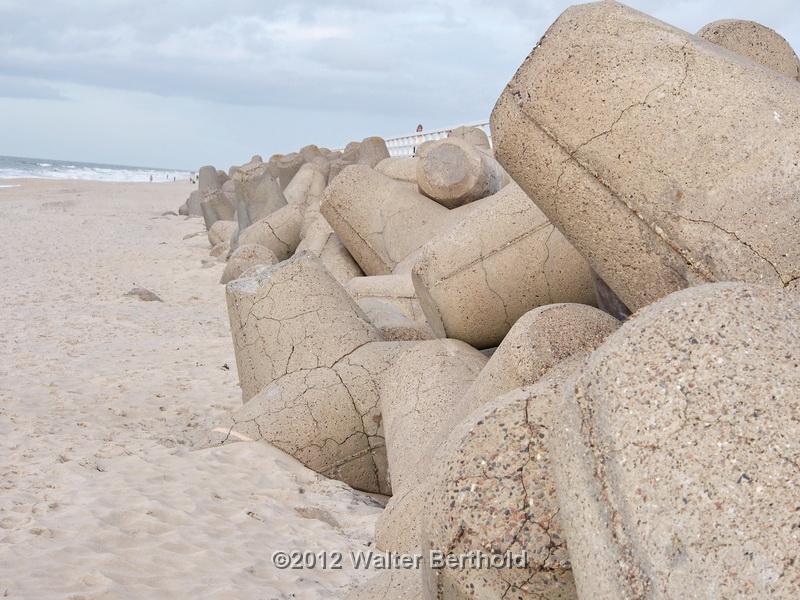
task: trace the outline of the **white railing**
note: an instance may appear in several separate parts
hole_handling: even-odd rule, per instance
[[[456,127],[447,128],[415,133],[385,139],[390,156],[394,157],[413,156],[415,152],[416,147],[427,141],[435,140],[446,138],[450,131]],[[468,123],[463,125],[470,127],[476,127],[482,129],[487,135],[491,145],[491,133],[488,121],[477,121],[479,122]]]

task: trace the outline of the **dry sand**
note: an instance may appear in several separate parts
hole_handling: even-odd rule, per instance
[[[201,219],[165,215],[188,196],[190,184],[121,184],[70,181],[21,180],[0,182],[21,187],[0,188],[0,271],[2,314],[0,329],[0,598],[331,598],[339,587],[370,575],[352,570],[347,559],[343,570],[281,571],[271,565],[272,551],[295,549],[351,551],[367,549],[379,508],[374,501],[338,482],[322,479],[283,453],[263,443],[238,443],[222,448],[191,451],[192,434],[241,404],[222,286],[217,283],[224,266],[208,259],[208,244]],[[137,285],[154,291],[164,302],[148,302],[124,294]]]

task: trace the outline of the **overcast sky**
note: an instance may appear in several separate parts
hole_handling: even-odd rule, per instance
[[[390,136],[409,132],[420,122],[429,130],[487,118],[500,91],[550,23],[571,2],[556,0],[229,0],[224,2],[116,0],[0,0],[0,154],[192,169],[209,162],[221,167],[246,161],[252,153],[288,152],[308,143],[336,147],[368,135]],[[707,22],[727,17],[756,20],[780,32],[796,48],[800,47],[800,4],[795,0],[631,0],[628,4],[693,33]]]

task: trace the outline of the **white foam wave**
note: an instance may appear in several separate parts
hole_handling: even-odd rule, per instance
[[[28,169],[10,168],[0,168],[0,179],[30,178],[51,179],[69,179],[116,182],[161,182],[177,180],[188,180],[190,173],[183,171],[165,171],[153,169],[119,168],[69,165],[57,166],[47,163],[37,163],[37,167]]]

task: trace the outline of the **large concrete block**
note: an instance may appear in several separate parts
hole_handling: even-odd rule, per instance
[[[762,65],[793,79],[800,79],[800,60],[788,42],[775,31],[756,22],[732,19],[711,22],[700,29],[696,35],[700,37],[750,59]]]
[[[303,164],[284,191],[284,195],[288,204],[294,205],[302,209],[310,202],[314,200],[320,201],[323,193],[327,184],[327,176],[320,167],[311,162]]]
[[[406,490],[418,484],[429,467],[431,453],[443,442],[447,434],[445,427],[450,421],[449,415],[487,362],[486,356],[459,340],[431,340],[418,343],[398,356],[383,378],[381,401],[383,420],[393,492],[402,495]]]
[[[529,311],[517,320],[495,351],[460,403],[459,420],[494,398],[508,391],[530,385],[538,381],[552,368],[574,355],[589,352],[601,344],[604,339],[619,327],[619,321],[607,313],[586,305],[565,303],[542,306]]]
[[[278,182],[281,190],[285,190],[298,171],[305,162],[303,156],[297,153],[293,153],[288,155],[276,155],[270,158],[269,165],[269,170]]]
[[[215,167],[208,165],[200,168],[198,172],[198,188],[201,193],[205,193],[220,189],[222,182],[221,182]]]
[[[208,230],[207,235],[212,248],[223,242],[229,242],[237,229],[237,223],[233,221],[228,221],[218,220],[212,224],[211,228]]]
[[[235,221],[235,210],[233,204],[219,188],[205,193],[203,199],[200,203],[202,213],[207,231],[217,220]]]
[[[448,208],[455,208],[493,194],[499,191],[505,183],[504,170],[491,155],[459,137],[454,137],[436,141],[419,150],[416,157],[417,179],[420,192]]]
[[[375,170],[389,177],[412,185],[416,188],[417,184],[417,161],[416,157],[390,157],[384,159],[375,166]]]
[[[300,241],[300,234],[302,222],[302,214],[298,206],[291,204],[287,204],[265,217],[257,221],[239,233],[238,243],[250,245],[257,244],[265,247],[272,251],[278,260],[284,260],[294,253]]]
[[[379,336],[347,292],[329,273],[317,258],[305,252],[264,271],[256,278],[234,280],[225,289],[243,400],[248,400],[276,379],[284,375],[323,367],[330,368],[343,356],[369,341],[379,341]]]
[[[434,331],[438,336],[460,339],[478,348],[486,348],[496,346],[518,318],[533,307],[562,302],[594,304],[591,276],[586,262],[520,188],[512,183],[490,198],[484,200],[458,223],[424,246],[413,268],[412,277],[419,300]]]
[[[424,321],[425,317],[416,294],[410,274],[395,274],[382,276],[357,277],[350,280],[344,287],[357,302],[362,300],[373,299],[388,303],[392,305],[409,318],[416,321]]]
[[[393,496],[379,520],[376,530],[376,544],[380,549],[402,552],[413,552],[419,550],[421,522],[430,505],[430,492],[445,476],[436,466],[447,462],[463,449],[463,436],[449,434],[460,427],[468,429],[484,425],[480,420],[488,413],[482,409],[506,392],[537,383],[554,369],[594,350],[619,324],[615,319],[600,311],[584,305],[560,304],[534,309],[518,320],[461,398],[452,404],[447,413],[448,422],[441,428],[451,437],[432,454],[427,464],[434,466],[423,471],[424,478],[421,484]],[[486,510],[501,514],[503,510],[487,505]],[[574,367],[573,363],[560,371],[560,375]]]
[[[365,273],[369,275],[386,275],[391,273],[395,265],[426,242],[449,222],[450,216],[447,209],[416,192],[400,182],[385,176],[364,165],[354,165],[345,168],[327,188],[320,210],[323,215]]]
[[[580,596],[598,599],[750,598],[791,599],[800,597],[800,563],[797,559],[800,485],[800,372],[797,340],[800,336],[800,298],[775,287],[721,282],[677,292],[635,314],[593,354],[583,370],[568,383],[559,403],[551,449],[563,525]]]
[[[448,139],[453,138],[459,138],[476,147],[486,150],[491,150],[491,148],[488,137],[484,131],[477,127],[460,126],[452,130],[448,133]]]
[[[244,245],[240,244],[236,250],[229,257],[227,263],[220,280],[220,283],[225,284],[240,277],[250,268],[260,265],[270,266],[276,264],[278,260],[272,251],[265,247],[260,245]]]
[[[433,463],[432,485],[421,514],[421,528],[425,598],[456,600],[511,597],[523,600],[577,600],[574,578],[570,568],[570,556],[563,533],[549,447],[555,408],[553,398],[558,388],[580,362],[574,357],[556,366],[536,385],[510,391],[487,403],[453,429],[442,452]],[[495,568],[485,565],[467,565],[463,568],[436,568],[426,559],[432,550],[450,558],[478,553],[506,556],[510,563]],[[519,563],[512,562],[515,555]]]
[[[277,181],[269,172],[267,163],[250,163],[238,171],[233,178],[237,203],[236,208],[240,231],[243,231],[253,223],[271,214],[288,203]]]
[[[356,163],[374,168],[380,162],[390,156],[385,142],[382,137],[372,136],[364,139],[357,145],[357,156]]]
[[[554,23],[502,93],[492,114],[493,141],[498,160],[629,308],[635,310],[681,288],[710,281],[741,280],[784,287],[800,276],[800,201],[800,87],[797,82],[671,26],[614,2],[602,2],[570,8]]]
[[[308,252],[318,257],[328,271],[340,284],[344,285],[353,278],[363,276],[363,272],[322,215],[318,215],[303,235],[303,239],[298,246],[296,252]]]

